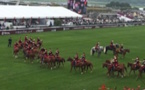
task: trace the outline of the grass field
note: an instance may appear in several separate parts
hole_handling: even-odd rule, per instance
[[[12,47],[10,48],[7,47],[8,39],[10,37],[12,37],[13,41],[13,43],[19,39],[19,37],[23,38],[24,39],[25,34],[14,35],[0,36],[0,90],[98,90],[98,89],[102,84],[106,84],[107,87],[112,88],[117,87],[117,90],[122,90],[124,85],[125,86],[136,87],[141,84],[141,88],[145,88],[145,73],[142,78],[136,80],[138,74],[138,70],[134,76],[133,72],[130,76],[125,76],[124,78],[118,77],[112,77],[108,78],[106,74],[107,70],[106,68],[102,68],[102,63],[107,59],[113,58],[112,52],[110,51],[107,55],[103,54],[102,54],[100,58],[97,58],[97,55],[93,56],[90,56],[90,49],[99,41],[101,45],[105,46],[109,45],[111,40],[113,39],[115,43],[122,43],[124,44],[124,48],[128,48],[132,51],[128,54],[127,54],[125,58],[119,58],[119,62],[124,63],[127,65],[127,62],[133,62],[132,59],[137,57],[138,56],[139,56],[141,60],[145,58],[145,39],[144,41],[145,35],[145,26],[138,26],[134,27],[130,27],[112,28],[105,28],[89,30],[75,30],[69,31],[51,32],[39,33],[27,34],[29,37],[36,38],[39,36],[43,41],[43,47],[48,48],[46,49],[52,48],[53,52],[57,49],[58,47],[60,51],[60,55],[66,59],[70,56],[73,57],[77,51],[80,57],[84,51],[86,54],[86,58],[93,63],[94,66],[92,74],[90,71],[85,73],[86,74],[81,75],[79,71],[75,72],[76,71],[69,72],[70,70],[70,62],[66,62],[64,67],[57,68],[53,70],[50,70],[50,68],[41,68],[39,63],[38,63],[36,59],[33,64],[29,63],[25,63],[22,54],[22,52],[20,53],[18,58],[16,59],[14,58],[12,53],[13,49]],[[128,70],[129,72],[129,67]]]

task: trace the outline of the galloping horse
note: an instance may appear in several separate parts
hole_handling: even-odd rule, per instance
[[[124,73],[124,69],[127,73],[127,69],[125,65],[126,64],[120,63],[118,63],[118,67],[119,66],[123,67],[123,71]],[[110,64],[111,64],[111,60],[106,60],[105,63]]]
[[[118,72],[117,76],[119,76],[119,72],[122,76],[123,78],[124,76],[124,67],[120,66],[118,66],[114,69],[112,70],[112,65],[107,63],[103,63],[102,67],[103,65],[103,69],[105,66],[108,70],[107,74],[110,76],[111,75],[111,71],[113,71],[112,73],[117,71]]]
[[[123,50],[119,52],[120,51],[115,51],[115,55],[118,56],[118,54],[122,54],[123,58],[125,57],[126,53],[129,53],[130,51],[130,49],[123,49]]]
[[[16,59],[18,57],[19,47],[15,47],[13,53]]]
[[[120,47],[118,46],[120,45],[117,44],[113,45],[113,47],[110,47],[110,45],[105,47],[104,48],[104,52],[106,55],[108,50],[114,51],[113,52],[114,55],[115,53],[116,47]]]
[[[66,60],[71,62],[71,66],[70,73],[72,70],[72,68],[74,68],[76,72],[76,67],[80,67],[78,68],[81,69],[81,74],[83,74],[84,70],[84,63],[82,62],[77,61],[79,62],[75,62],[75,60],[74,60],[70,57]]]
[[[29,52],[28,50],[25,52],[26,56],[26,60],[27,58],[30,59],[30,62],[33,63],[33,61],[36,55],[34,52],[34,51],[33,47]]]
[[[41,48],[43,41],[41,40],[37,42],[37,46],[38,44],[40,49]]]
[[[56,57],[56,61],[59,67],[60,65],[61,64],[64,66],[65,59],[60,57]]]
[[[83,62],[85,63],[85,67],[87,67],[87,71],[89,67],[92,73],[93,65],[90,61],[85,61],[87,62]]]
[[[95,51],[98,55],[99,58],[104,48],[102,47],[104,46],[99,46],[97,50],[96,50],[95,46],[93,47],[92,47],[90,51],[90,55],[94,55]]]
[[[50,58],[51,66],[51,70],[56,67],[56,59],[54,55],[53,54],[48,56]]]
[[[135,75],[135,71],[139,69],[140,69],[141,66],[139,65],[136,66],[135,64],[131,63],[129,63],[129,61],[127,66],[131,68],[130,69],[129,76],[133,70],[134,73]]]
[[[142,77],[142,73],[144,72],[145,74],[145,67],[140,67],[139,69],[139,73],[138,77]]]
[[[42,56],[41,61],[41,66],[43,64],[47,64],[49,68],[51,65],[51,61],[50,57],[47,56],[47,57]]]

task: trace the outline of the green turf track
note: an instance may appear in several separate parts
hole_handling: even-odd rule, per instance
[[[28,34],[27,34],[29,37],[36,38],[39,36],[43,41],[43,47],[48,48],[46,49],[52,48],[53,53],[58,47],[60,51],[60,55],[66,59],[66,58],[70,56],[73,57],[77,51],[80,57],[83,52],[87,53],[86,54],[86,58],[92,62],[94,66],[93,73],[88,72],[82,75],[81,75],[79,71],[75,72],[76,71],[69,72],[70,70],[70,63],[66,62],[64,67],[62,67],[52,70],[45,68],[40,68],[40,64],[35,60],[34,64],[28,63],[24,63],[24,60],[21,52],[19,55],[19,58],[17,59],[14,58],[12,52],[13,48],[8,48],[7,45],[9,36],[13,38],[13,43],[19,39],[19,37],[23,38],[24,39],[25,34],[14,35],[0,36],[0,90],[98,90],[98,89],[102,84],[106,84],[107,87],[112,88],[117,87],[117,90],[122,90],[123,86],[137,87],[139,84],[143,88],[145,88],[145,73],[141,79],[136,80],[138,73],[137,71],[135,76],[132,72],[132,74],[123,78],[119,77],[112,77],[108,78],[106,74],[107,70],[106,68],[102,68],[102,63],[107,59],[113,58],[112,52],[108,52],[108,55],[102,54],[100,58],[97,58],[97,55],[93,56],[90,56],[90,48],[96,44],[99,41],[101,45],[105,46],[110,44],[110,42],[112,39],[117,43],[123,43],[125,48],[129,48],[131,51],[124,59],[120,58],[119,57],[119,62],[121,62],[127,64],[127,62],[134,62],[131,60],[137,56],[141,59],[145,58],[145,26],[137,26],[136,27],[132,27],[110,28],[106,28],[86,30],[75,30],[69,31],[51,32]],[[129,72],[129,67],[128,70]]]

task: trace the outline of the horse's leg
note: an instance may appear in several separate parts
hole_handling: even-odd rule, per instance
[[[62,64],[64,68],[64,62],[62,60]]]
[[[136,75],[135,70],[132,71],[134,71],[134,75]]]
[[[124,76],[124,72],[121,72],[122,77],[121,75],[122,79]]]
[[[132,71],[132,70],[131,68],[129,74],[130,75]]]
[[[94,52],[95,53],[93,49],[92,54],[92,56],[94,56]]]
[[[83,66],[81,66],[81,74],[83,74]]]
[[[108,48],[105,49],[105,54],[107,54]]]
[[[89,67],[92,73],[92,66],[90,65]]]
[[[71,66],[70,73],[72,70],[72,64]]]

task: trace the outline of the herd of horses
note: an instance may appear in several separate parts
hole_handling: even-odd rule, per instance
[[[111,45],[105,46],[107,47],[99,46],[97,50],[96,50],[95,46],[91,48],[90,53],[90,55],[95,55],[93,54],[97,53],[97,55],[99,58],[101,54],[103,51],[106,55],[108,51],[109,50],[113,51],[113,54],[117,56],[120,54],[121,54],[123,58],[125,57],[126,53],[129,53],[130,51],[130,49],[123,49],[121,52],[117,50],[117,46],[118,48],[119,46],[120,45],[116,44],[112,47],[109,46]]]
[[[32,64],[33,62],[33,60],[38,59],[40,60],[41,67],[43,66],[47,66],[51,68],[52,71],[53,68],[60,67],[60,65],[64,66],[65,60],[64,58],[59,56],[60,57],[56,57],[54,54],[45,56],[46,55],[44,55],[46,51],[47,53],[47,50],[43,48],[41,48],[42,44],[42,41],[38,40],[36,41],[31,39],[27,39],[26,41],[25,39],[23,43],[20,39],[18,42],[15,42],[18,44],[14,45],[13,53],[16,59],[17,57],[18,59],[18,54],[21,50],[23,52],[24,58],[24,62],[28,61],[29,60]],[[70,61],[71,65],[71,70],[70,70],[71,72],[74,67],[75,72],[77,67],[81,72],[82,75],[86,70],[87,72],[89,68],[90,69],[92,73],[93,65],[90,61],[86,60],[85,62],[82,62],[82,60],[78,60],[78,62],[74,64],[75,60],[72,58],[68,57],[67,61]]]
[[[112,69],[112,67],[111,60],[107,60],[102,64],[103,68],[106,67],[108,71],[107,72],[108,76],[113,75],[114,75],[114,71],[115,72],[119,73],[117,75],[118,77],[120,73],[123,78],[125,76],[125,72],[127,72],[127,68],[128,66],[130,69],[129,76],[133,70],[134,74],[135,74],[135,73],[138,69],[139,73],[138,77],[142,77],[142,73],[145,72],[142,66],[141,65],[137,65],[137,66],[133,63],[128,62],[127,65],[127,66],[126,68],[125,64],[119,63],[117,67],[117,68]],[[90,53],[90,55],[94,55],[96,52],[98,57],[100,57],[101,53],[104,52],[106,55],[109,49],[110,50],[114,53],[112,54],[118,57],[119,54],[121,54],[123,58],[125,57],[126,53],[130,53],[130,49],[123,49],[122,51],[118,51],[117,47],[119,47],[119,45],[117,44],[115,44],[114,47],[106,46],[107,47],[99,46],[99,47],[96,51],[95,46],[91,48]]]
[[[60,67],[60,65],[64,66],[65,60],[63,57],[59,57],[59,58],[54,55],[55,54],[49,55],[46,57],[44,57],[44,54],[45,50],[41,48],[42,44],[42,41],[40,40],[38,41],[37,39],[37,42],[31,39],[28,39],[23,42],[19,43],[18,44],[16,47],[15,46],[13,52],[16,59],[18,56],[19,51],[22,51],[25,59],[25,61],[26,63],[26,60],[30,60],[30,61],[32,64],[34,59],[39,59],[41,64],[41,67],[46,65],[52,69],[58,67]],[[93,69],[93,65],[89,60],[85,60],[85,63],[84,61],[83,63],[81,59],[77,61],[77,64],[74,59],[75,58],[68,57],[67,61],[70,61],[71,65],[70,73],[71,72],[73,68],[76,72],[77,67],[81,73],[82,74],[90,69],[91,73]],[[90,53],[91,51],[91,55],[95,55],[93,54],[97,53],[99,58],[101,54],[104,50],[104,53],[107,54],[108,50],[110,50],[112,51],[114,55],[118,56],[118,54],[121,54],[124,58],[127,52],[128,53],[131,51],[128,49],[124,49],[120,52],[117,51],[115,47],[111,48],[110,46],[102,47],[104,46],[99,46],[99,47],[96,51],[95,47],[92,47]],[[119,73],[117,75],[118,77],[120,73],[123,78],[125,76],[125,72],[127,72],[127,68],[126,68],[125,64],[123,64],[119,63],[118,67],[112,70],[111,61],[109,60],[107,60],[102,64],[103,68],[106,67],[108,71],[107,72],[108,75],[111,76],[109,75],[114,75],[114,71],[115,72]],[[137,67],[132,63],[128,63],[128,65],[126,66],[130,67],[130,70],[129,75],[133,70],[134,74],[136,70],[139,70],[139,77],[141,77],[143,72],[144,72],[142,68],[140,67],[142,66],[137,66]],[[117,46],[116,44],[115,46]]]

